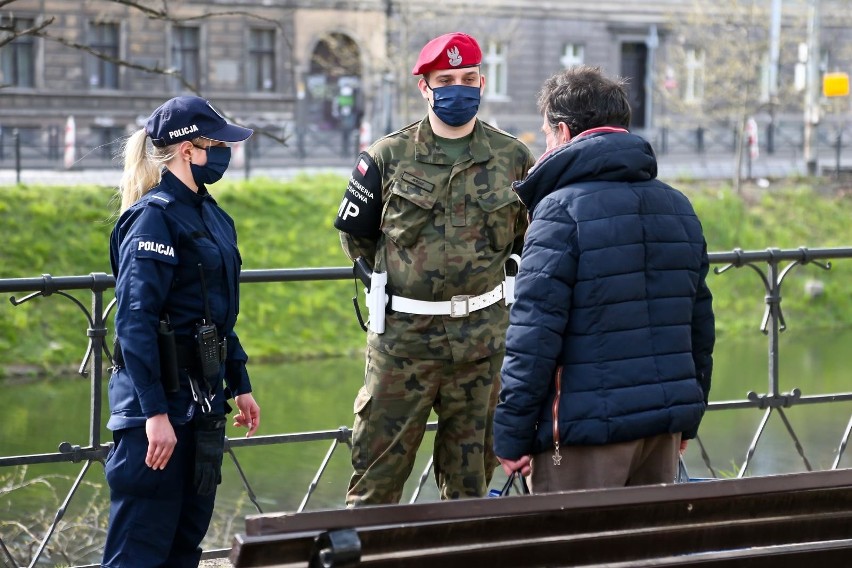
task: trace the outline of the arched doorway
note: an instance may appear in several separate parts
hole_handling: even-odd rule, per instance
[[[362,70],[360,49],[352,38],[343,33],[333,32],[321,38],[317,43],[312,52],[305,84],[309,105],[310,120],[322,129],[355,129],[363,110],[361,91],[361,80]]]

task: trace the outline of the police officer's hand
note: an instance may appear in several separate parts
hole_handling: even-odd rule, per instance
[[[146,465],[154,469],[164,469],[172,455],[177,442],[176,436],[167,414],[164,413],[150,417],[146,421],[146,433],[148,440],[148,449],[145,461]]]
[[[528,476],[531,472],[531,455],[524,455],[517,460],[513,460],[497,457],[503,468],[504,472],[508,475],[510,475],[516,471],[520,471],[523,476]]]
[[[234,400],[239,411],[234,417],[233,425],[239,427],[244,427],[248,428],[248,432],[246,433],[246,437],[253,435],[259,426],[260,418],[260,410],[259,406],[254,399],[250,392],[245,394],[237,395]]]

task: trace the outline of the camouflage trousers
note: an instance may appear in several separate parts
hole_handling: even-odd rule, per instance
[[[346,501],[348,507],[376,504],[399,503],[405,483],[411,473],[432,409],[439,417],[433,452],[434,471],[442,499],[484,497],[498,462],[493,452],[493,416],[499,391],[503,351],[476,361],[460,363],[444,360],[417,360],[390,356],[367,346],[365,384],[360,390],[354,403],[355,419],[352,438],[352,460],[354,472],[350,480]]]

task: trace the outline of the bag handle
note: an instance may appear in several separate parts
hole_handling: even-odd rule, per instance
[[[521,489],[517,491],[520,494],[529,495],[530,491],[524,477],[519,471],[514,471],[508,478],[501,490],[498,496],[508,496],[511,488],[513,487],[516,479],[520,481]]]

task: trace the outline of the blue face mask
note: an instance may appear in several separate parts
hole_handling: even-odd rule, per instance
[[[212,184],[220,180],[227,169],[231,158],[231,148],[224,146],[211,146],[206,149],[207,155],[207,161],[205,165],[190,164],[191,173],[194,181],[199,186]]]
[[[476,115],[480,102],[480,91],[479,87],[459,85],[451,85],[433,90],[433,110],[438,118],[447,125],[455,127],[461,126],[467,123]]]

